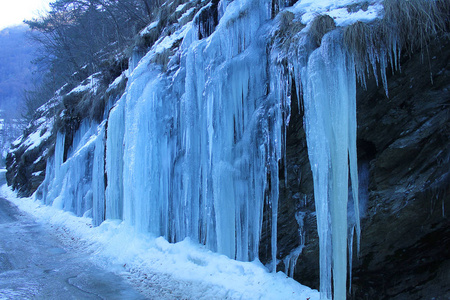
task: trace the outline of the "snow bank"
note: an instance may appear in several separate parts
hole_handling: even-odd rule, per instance
[[[93,263],[127,277],[142,292],[147,295],[156,295],[151,291],[156,285],[161,292],[158,298],[174,299],[181,295],[186,299],[320,299],[319,293],[298,283],[281,272],[271,274],[259,261],[249,262],[240,262],[210,251],[187,238],[183,241],[173,244],[161,237],[151,237],[147,234],[138,233],[134,228],[119,220],[107,220],[97,227],[93,227],[91,218],[77,217],[71,212],[65,212],[50,206],[46,206],[32,197],[28,198],[17,198],[16,194],[5,185],[0,188],[0,195],[15,204],[22,210],[34,216],[39,223],[50,224],[64,242],[76,249],[90,253]]]

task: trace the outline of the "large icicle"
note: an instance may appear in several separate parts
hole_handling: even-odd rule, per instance
[[[304,91],[305,123],[309,157],[312,169],[314,181],[314,189],[320,245],[320,290],[323,299],[331,299],[331,278],[333,278],[334,299],[346,299],[347,249],[347,209],[349,182],[349,167],[352,187],[358,187],[356,155],[356,87],[354,67],[340,44],[339,32],[333,32],[323,37],[322,46],[311,54],[305,71],[302,77]],[[353,196],[355,203],[355,214],[358,215],[358,188],[353,188]]]

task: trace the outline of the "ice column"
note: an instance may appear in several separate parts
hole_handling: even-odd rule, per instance
[[[322,299],[331,299],[331,270],[333,275],[334,299],[346,299],[347,249],[347,208],[349,185],[349,168],[352,187],[358,187],[356,148],[356,92],[355,71],[352,63],[341,46],[339,32],[332,32],[324,37],[321,47],[314,51],[309,58],[302,80],[304,96],[305,116],[304,120],[308,147],[308,153],[312,169],[314,181],[314,190],[319,237],[320,257],[320,290]],[[359,224],[358,188],[353,188],[353,194],[357,224]]]
[[[58,131],[57,136],[55,143],[54,155],[48,158],[46,169],[46,175],[44,180],[38,189],[36,194],[38,199],[42,201],[47,205],[51,205],[55,194],[55,190],[59,192],[61,184],[60,180],[55,180],[55,178],[61,179],[61,166],[63,163],[64,147],[65,139],[65,135]]]
[[[86,216],[93,217],[94,224],[98,225],[104,219],[104,169],[103,165],[104,161],[104,123],[97,125],[85,120],[80,125],[78,130],[74,133],[72,145],[68,150],[66,161],[63,161],[65,148],[65,141],[66,137],[64,133],[58,132],[55,147],[55,152],[48,162],[46,172],[46,178],[39,188],[37,195],[46,204],[51,205],[57,208],[72,212],[78,216]]]
[[[96,136],[93,162],[92,179],[92,191],[93,195],[92,214],[93,221],[94,225],[99,225],[105,218],[105,163],[105,125],[106,121],[104,121],[98,126],[97,138]]]
[[[124,105],[126,97],[126,93],[122,97],[110,111],[105,134],[106,136],[106,161],[107,185],[105,193],[105,215],[106,219],[123,219],[123,164],[124,130],[125,126],[124,115]]]

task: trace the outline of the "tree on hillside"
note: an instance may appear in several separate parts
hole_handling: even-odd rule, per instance
[[[32,20],[24,21],[36,33],[33,37],[44,48],[36,63],[44,69],[48,70],[42,84],[27,94],[27,104],[32,112],[37,104],[49,99],[54,92],[65,83],[76,83],[85,76],[101,70],[103,63],[115,55],[125,50],[130,44],[137,32],[143,28],[154,18],[153,14],[156,6],[161,4],[159,0],[154,1],[150,0],[57,0],[50,4],[51,10],[47,14]],[[79,76],[72,76],[78,72]]]

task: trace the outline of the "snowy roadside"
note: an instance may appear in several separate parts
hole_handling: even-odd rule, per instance
[[[95,264],[125,277],[141,292],[149,298],[170,299],[320,299],[317,291],[301,285],[281,272],[275,274],[269,273],[263,265],[257,262],[239,262],[210,251],[204,247],[194,243],[187,239],[175,244],[171,244],[161,237],[153,238],[146,234],[137,233],[133,228],[118,220],[107,220],[98,227],[93,227],[91,218],[77,217],[69,212],[64,212],[55,208],[43,205],[38,201],[34,201],[33,197],[27,198],[17,198],[16,194],[4,184],[0,189],[0,195],[15,204],[22,210],[34,216],[39,223],[45,224],[70,248],[87,253]]]

